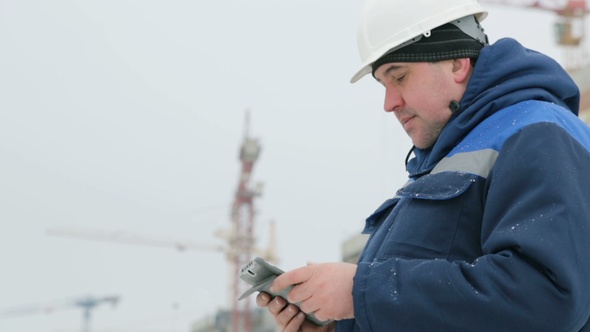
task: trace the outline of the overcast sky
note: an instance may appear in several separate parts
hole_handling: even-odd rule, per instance
[[[0,313],[23,308],[32,310],[14,317],[0,317],[1,332],[50,332],[81,331],[82,310],[63,304],[87,296],[121,296],[118,306],[103,305],[93,311],[92,331],[188,331],[191,323],[221,308],[229,308],[227,262],[223,253],[204,251],[179,252],[171,249],[100,242],[47,235],[47,230],[57,227],[126,232],[150,236],[156,240],[185,240],[206,245],[225,245],[214,233],[230,227],[229,214],[240,168],[237,153],[243,137],[246,108],[250,110],[250,135],[259,139],[263,150],[254,168],[253,181],[264,183],[263,195],[257,201],[256,235],[260,246],[265,247],[270,220],[276,220],[280,266],[286,270],[311,262],[340,260],[340,243],[361,231],[366,217],[405,182],[404,159],[411,144],[394,117],[382,112],[382,88],[368,77],[353,85],[348,81],[359,65],[355,39],[356,22],[363,2],[359,0],[240,1],[136,0],[0,0]],[[551,32],[554,16],[547,12],[488,6],[490,14],[484,25],[491,41],[511,36],[562,61]],[[54,307],[51,313],[33,310]]]

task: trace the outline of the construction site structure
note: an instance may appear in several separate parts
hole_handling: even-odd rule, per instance
[[[585,67],[588,63],[589,57],[587,45],[586,30],[586,17],[590,12],[587,0],[479,0],[481,3],[524,8],[528,8],[553,12],[557,15],[557,19],[554,23],[554,35],[556,43],[563,51],[563,66],[568,72],[573,72]]]
[[[580,112],[579,117],[586,123],[590,126],[590,65],[589,65],[576,72],[572,73],[572,77],[580,89],[581,95]]]
[[[231,331],[232,314],[230,310],[220,310],[214,315],[205,317],[193,323],[190,328],[190,332],[227,332]],[[252,325],[252,331],[261,332],[276,332],[277,330],[276,323],[274,317],[270,314],[266,308],[255,307],[251,313]]]
[[[590,9],[588,5],[588,0],[479,0],[481,3],[486,4],[517,7],[548,11],[555,13],[558,19],[554,22],[554,31],[556,44],[563,50],[563,58],[562,65],[570,74],[580,89],[581,95],[581,99],[579,116],[585,123],[590,124],[590,84],[587,77],[590,70],[590,64],[589,45],[586,28],[587,28],[586,19],[590,13]]]
[[[82,332],[90,332],[91,315],[93,310],[98,306],[102,304],[110,304],[114,306],[119,302],[120,298],[119,296],[107,296],[98,298],[90,296],[87,296],[74,299],[62,300],[45,304],[35,304],[22,306],[5,310],[0,313],[0,317],[11,317],[26,316],[36,314],[47,314],[59,310],[77,307],[83,309]]]
[[[563,67],[570,72],[574,72],[586,66],[589,59],[587,44],[585,20],[590,11],[586,0],[478,0],[482,3],[535,9],[549,11],[557,14],[557,19],[554,24],[554,31],[556,43],[563,51]]]
[[[239,151],[240,169],[237,187],[234,193],[230,209],[230,228],[219,230],[214,234],[225,241],[225,245],[210,245],[188,239],[169,239],[126,231],[119,231],[77,228],[65,226],[52,228],[46,231],[48,235],[116,243],[173,248],[183,251],[188,250],[221,252],[225,253],[228,264],[228,302],[231,306],[231,332],[249,332],[253,330],[253,318],[252,298],[247,298],[238,302],[238,297],[250,287],[247,283],[239,279],[238,274],[242,267],[247,264],[254,255],[259,256],[274,264],[278,264],[278,258],[276,252],[276,224],[274,220],[270,221],[269,237],[266,249],[258,246],[254,235],[256,214],[255,199],[262,195],[262,184],[258,182],[253,184],[251,181],[254,167],[260,155],[261,146],[258,140],[250,136],[250,112],[246,109],[245,118],[244,136]]]

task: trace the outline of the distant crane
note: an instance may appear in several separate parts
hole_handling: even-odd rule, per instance
[[[45,232],[49,235],[99,241],[126,244],[151,246],[176,249],[180,251],[201,251],[222,252],[226,250],[224,246],[220,245],[213,245],[205,244],[188,239],[179,239],[165,238],[124,231],[96,229],[92,229],[69,227],[52,227]]]
[[[77,307],[82,308],[83,312],[83,319],[82,332],[90,332],[91,313],[97,306],[108,302],[114,306],[119,302],[120,298],[119,296],[109,296],[98,298],[87,296],[75,299],[59,301],[51,304],[43,304],[29,305],[10,309],[0,312],[0,317],[10,317],[42,313],[50,313],[56,310]]]
[[[68,226],[59,226],[50,228],[46,231],[46,235],[61,237],[122,244],[149,246],[175,249],[182,252],[187,251],[210,252],[228,253],[229,249],[228,245],[220,244],[209,244],[196,241],[190,239],[168,238],[119,230],[93,229]],[[253,253],[258,256],[265,257],[269,262],[277,263],[278,259],[276,253],[276,222],[270,219],[269,226],[268,246],[264,248],[257,246],[253,246]],[[233,235],[229,232],[225,230],[218,230],[214,235],[229,242]]]
[[[158,237],[120,231],[92,230],[68,227],[60,227],[52,228],[47,231],[48,235],[69,237],[119,243],[175,248],[179,250],[190,250],[224,252],[227,258],[231,293],[230,293],[232,332],[249,332],[253,330],[252,313],[249,299],[238,302],[238,298],[249,286],[237,277],[242,266],[246,265],[253,255],[261,256],[273,264],[278,264],[278,259],[276,251],[276,223],[271,221],[267,248],[263,249],[257,246],[254,234],[254,227],[256,215],[255,198],[260,197],[262,193],[262,184],[258,182],[252,186],[250,182],[254,166],[261,152],[259,141],[249,136],[249,111],[247,110],[245,116],[245,127],[243,140],[239,150],[239,158],[241,165],[237,188],[230,208],[231,228],[219,231],[214,235],[225,240],[226,244],[221,246],[201,244],[191,240],[166,239]]]
[[[586,63],[588,59],[588,55],[585,43],[586,43],[585,18],[590,12],[588,5],[586,0],[487,0],[479,0],[483,3],[537,9],[544,10],[553,12],[557,14],[559,19],[555,24],[555,36],[558,45],[564,49],[565,53],[564,65],[565,69],[571,72],[581,69]]]

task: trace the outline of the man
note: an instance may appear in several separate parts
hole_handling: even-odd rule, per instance
[[[508,38],[490,45],[479,23],[487,14],[475,0],[368,0],[359,25],[358,42],[363,66],[353,77],[352,83],[369,73],[385,88],[384,111],[394,114],[414,143],[407,165],[409,182],[368,217],[364,230],[370,237],[357,264],[331,263],[310,265],[287,272],[274,281],[272,292],[295,284],[287,299],[293,303],[300,302],[301,311],[282,298],[260,293],[257,298],[258,305],[267,307],[283,331],[477,331],[590,331],[590,129],[578,119],[579,90],[569,76],[555,61]],[[319,320],[335,320],[327,326],[319,327],[306,320],[302,312],[314,314]]]

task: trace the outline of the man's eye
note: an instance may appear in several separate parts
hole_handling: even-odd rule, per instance
[[[405,75],[401,75],[401,76],[396,77],[396,81],[398,82],[402,82],[405,78],[406,77]]]

